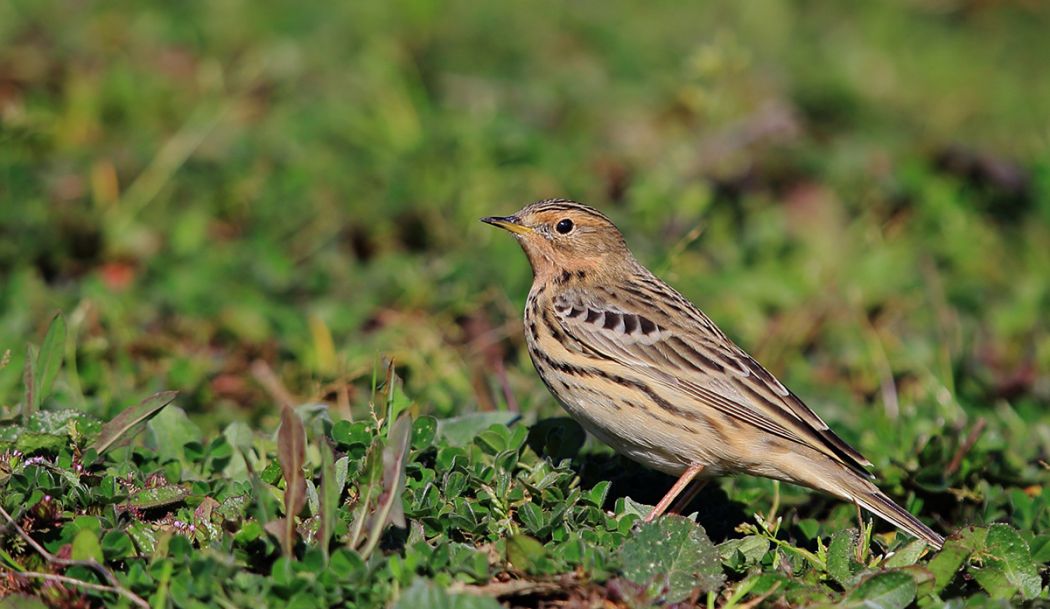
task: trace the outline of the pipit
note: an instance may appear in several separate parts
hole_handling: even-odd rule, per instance
[[[528,351],[539,375],[553,395],[586,430],[622,454],[650,468],[680,477],[647,517],[648,522],[664,513],[690,483],[727,473],[744,473],[786,481],[819,490],[859,505],[938,549],[944,539],[896,503],[872,484],[871,463],[831,430],[825,422],[759,363],[731,341],[701,310],[635,260],[618,228],[601,212],[572,201],[554,198],[529,205],[514,215],[481,219],[514,234],[532,265],[534,280],[525,306],[524,321]]]

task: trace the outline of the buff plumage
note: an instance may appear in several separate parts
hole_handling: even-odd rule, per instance
[[[557,199],[533,203],[512,216],[482,219],[515,234],[534,270],[534,282],[526,303],[524,320],[528,351],[542,380],[563,406],[584,428],[625,456],[680,479],[648,517],[657,518],[694,479],[728,473],[745,473],[778,479],[820,490],[861,506],[939,549],[944,539],[890,499],[872,483],[867,460],[832,431],[825,422],[751,356],[735,345],[702,311],[640,264],[631,254],[618,228],[601,212],[572,201]]]

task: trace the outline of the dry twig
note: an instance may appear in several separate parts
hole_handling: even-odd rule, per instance
[[[946,475],[951,476],[958,470],[965,456],[973,447],[987,425],[986,419],[980,416],[975,423],[968,436],[960,446],[954,455],[946,470]]]

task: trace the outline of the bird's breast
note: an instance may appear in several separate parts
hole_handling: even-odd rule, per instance
[[[714,471],[721,469],[719,459],[707,449],[720,444],[710,430],[668,410],[667,406],[675,396],[667,393],[667,388],[654,385],[640,372],[608,359],[596,357],[576,342],[561,325],[541,294],[529,296],[524,318],[528,352],[541,379],[569,414],[590,433],[622,454],[653,469],[675,475],[693,463],[702,462]]]

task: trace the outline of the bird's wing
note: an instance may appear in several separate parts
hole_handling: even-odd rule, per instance
[[[611,360],[635,370],[642,371],[655,381],[681,390],[705,405],[766,432],[815,448],[866,476],[870,462],[833,432],[826,423],[759,363],[734,344],[698,309],[664,284],[659,284],[669,293],[647,296],[614,293],[610,290],[574,288],[562,291],[552,302],[555,315],[564,332],[571,338],[570,347],[586,350],[588,355]]]

